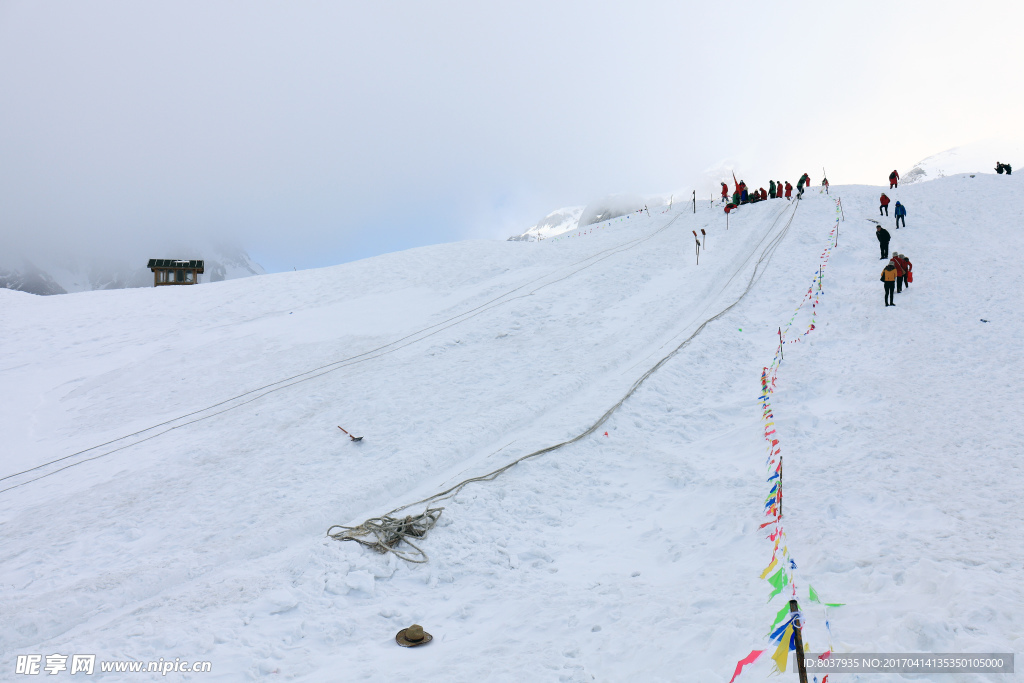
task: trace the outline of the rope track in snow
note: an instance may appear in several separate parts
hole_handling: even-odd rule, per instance
[[[96,460],[154,439],[173,431],[217,416],[256,401],[270,394],[328,374],[352,365],[382,357],[419,342],[504,304],[529,296],[544,288],[565,280],[614,255],[628,251],[653,238],[669,228],[684,214],[678,213],[663,225],[648,235],[609,247],[567,266],[563,266],[505,292],[475,307],[371,350],[320,366],[292,376],[250,390],[208,406],[137,431],[18,472],[0,477],[0,482],[43,469],[94,450],[170,425],[167,429],[93,456],[76,461],[22,482],[0,489],[0,494],[43,479],[75,466]],[[564,268],[573,268],[581,264],[586,264],[554,280],[538,284]],[[516,296],[511,295],[532,285],[537,285],[527,293]],[[198,415],[199,417],[174,425],[173,423]],[[255,393],[259,394],[243,401],[238,400]],[[208,412],[222,406],[227,406],[220,410]]]
[[[428,561],[425,551],[405,539],[404,529],[416,529],[415,538],[423,539],[444,508],[429,508],[419,515],[393,516],[414,506],[435,504],[455,496],[470,483],[492,481],[501,474],[522,462],[560,449],[584,439],[594,433],[656,372],[681,351],[711,323],[722,317],[742,301],[765,272],[777,248],[788,232],[799,204],[797,199],[784,226],[769,242],[754,265],[754,269],[746,286],[738,298],[716,314],[706,319],[683,341],[638,378],[624,395],[592,424],[576,436],[561,442],[524,455],[509,463],[488,473],[466,479],[443,491],[418,501],[395,508],[381,517],[372,518],[354,527],[335,525],[328,529],[327,536],[340,541],[354,541],[383,553],[391,553],[410,562],[421,563]],[[415,550],[414,560],[407,552],[395,550],[403,540]],[[758,247],[768,238],[785,212],[780,212]],[[749,261],[748,257],[728,282],[732,281]],[[362,539],[369,535],[376,536],[378,542],[369,542]],[[336,528],[343,531],[331,533]]]

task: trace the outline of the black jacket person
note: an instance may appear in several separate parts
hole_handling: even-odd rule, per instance
[[[879,259],[884,259],[888,258],[888,250],[891,237],[890,233],[880,225],[876,228],[876,236],[879,242],[881,255]]]

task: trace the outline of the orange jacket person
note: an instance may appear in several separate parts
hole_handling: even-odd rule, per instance
[[[895,265],[891,261],[882,271],[880,279],[884,285],[885,306],[894,306],[894,290],[897,277],[897,273]]]

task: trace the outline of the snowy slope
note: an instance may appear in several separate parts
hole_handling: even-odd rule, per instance
[[[721,210],[629,216],[579,239],[542,243],[469,242],[421,248],[331,268],[183,288],[106,291],[42,298],[0,289],[3,466],[0,499],[0,648],[5,666],[25,652],[96,652],[100,658],[212,660],[213,672],[193,679],[228,681],[274,674],[299,680],[728,680],[739,657],[767,646],[766,631],[779,607],[758,578],[772,551],[758,528],[766,490],[758,392],[761,369],[772,360],[777,334],[805,292],[834,222],[833,198],[813,191],[797,207],[780,199],[741,208],[725,227]],[[1024,486],[1018,431],[1024,421],[1014,385],[1021,360],[1020,180],[995,175],[948,178],[895,191],[908,208],[908,228],[894,232],[893,249],[911,255],[916,283],[884,309],[874,225],[879,187],[834,187],[846,210],[813,334],[787,347],[773,404],[787,446],[786,531],[801,583],[846,606],[830,613],[837,651],[1024,651],[1024,549],[1019,494]],[[328,525],[360,522],[580,433],[620,400],[636,380],[689,338],[594,434],[448,499],[439,525],[422,544],[431,562],[411,565],[323,537]],[[415,621],[435,636],[430,646],[408,650],[395,647],[393,633]],[[806,637],[812,650],[827,647],[822,615],[809,605]],[[771,668],[763,657],[739,679],[761,680]],[[710,235],[697,267],[691,229]],[[354,445],[337,428],[338,424],[366,437]],[[944,680],[1005,680],[962,674]]]

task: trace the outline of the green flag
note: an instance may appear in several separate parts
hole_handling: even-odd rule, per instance
[[[780,567],[780,570],[766,580],[775,588],[769,596],[769,600],[770,600],[780,593],[788,583],[788,577]]]
[[[809,600],[816,603],[823,604],[827,607],[835,607],[844,606],[846,603],[822,603],[817,593],[810,584],[808,584],[809,592]]]
[[[791,613],[790,606],[787,604],[779,611],[773,623],[771,631],[774,631],[778,625],[780,623]]]

